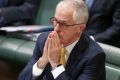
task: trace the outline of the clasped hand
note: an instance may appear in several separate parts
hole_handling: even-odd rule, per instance
[[[59,37],[56,31],[52,31],[49,35],[47,39],[45,44],[43,53],[42,58],[43,59],[45,60],[46,64],[47,64],[48,61],[51,65],[53,69],[55,67],[59,64],[60,60],[60,57],[61,45]]]

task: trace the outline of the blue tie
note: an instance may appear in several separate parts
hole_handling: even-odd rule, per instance
[[[86,6],[87,4],[89,11],[92,5],[94,0],[85,0],[86,4]]]

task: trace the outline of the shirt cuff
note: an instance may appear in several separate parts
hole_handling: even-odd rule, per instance
[[[33,65],[33,69],[32,72],[33,76],[35,76],[36,77],[41,75],[44,69],[39,69],[37,66],[37,62]]]
[[[55,80],[63,71],[64,73],[65,69],[63,65],[60,66],[51,71],[54,78]]]

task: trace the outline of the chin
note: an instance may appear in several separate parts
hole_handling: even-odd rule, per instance
[[[66,45],[66,43],[61,41],[61,45],[62,43],[65,47]]]
[[[64,39],[62,38],[60,38],[60,43],[64,45],[65,44],[66,44]]]
[[[61,41],[60,41],[61,44],[65,43]]]
[[[62,40],[60,40],[61,44],[64,44],[64,41]]]

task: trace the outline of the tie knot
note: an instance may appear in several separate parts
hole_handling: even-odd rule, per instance
[[[64,54],[67,52],[66,48],[64,47],[61,48],[61,53]]]

